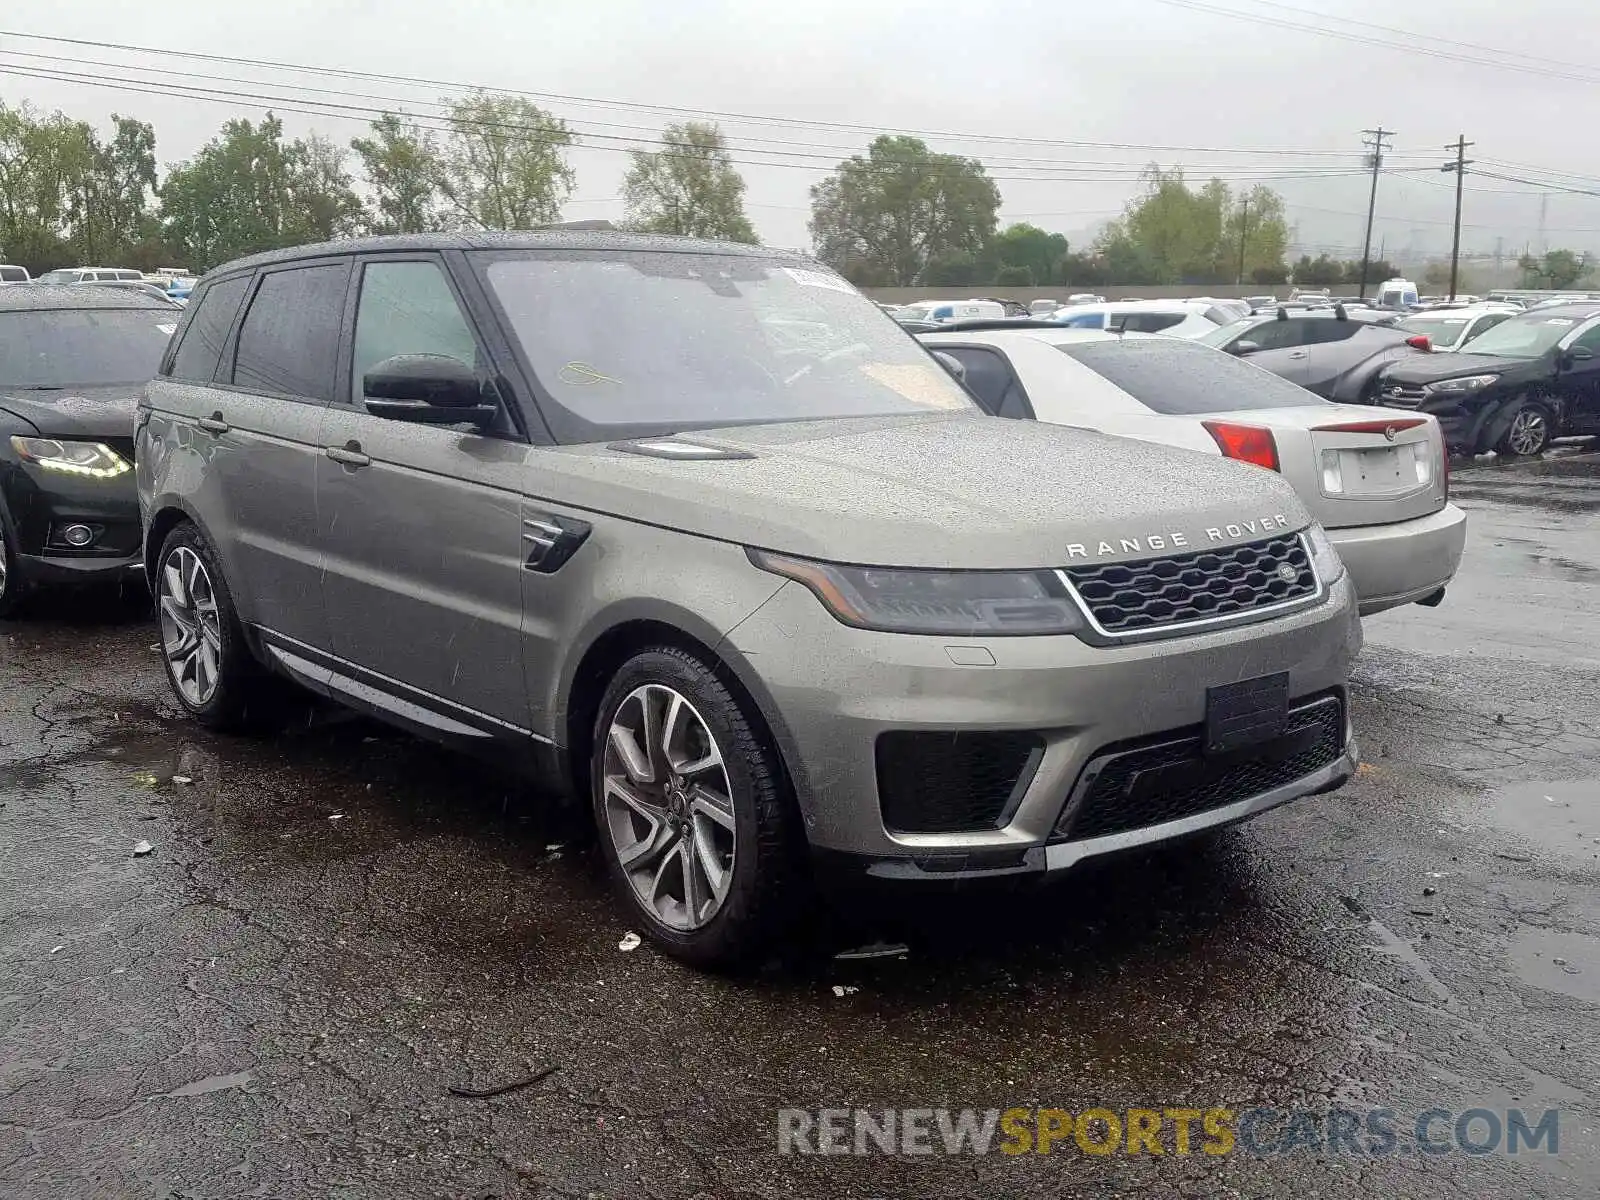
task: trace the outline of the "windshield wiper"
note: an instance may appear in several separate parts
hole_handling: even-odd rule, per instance
[[[34,392],[41,391],[61,391],[66,390],[65,387],[57,385],[19,385],[6,390]]]

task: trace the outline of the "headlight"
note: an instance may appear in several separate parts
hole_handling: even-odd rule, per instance
[[[1319,577],[1326,586],[1335,582],[1344,574],[1345,568],[1341,558],[1320,523],[1312,523],[1305,532],[1311,551],[1312,562]]]
[[[114,450],[102,443],[13,436],[10,442],[20,458],[47,470],[95,478],[110,478],[132,470],[131,464]]]
[[[1079,611],[1050,572],[952,571],[844,566],[750,550],[749,557],[760,568],[800,582],[812,591],[836,619],[849,626],[888,632],[962,636],[1067,634],[1084,628]]]
[[[1427,385],[1426,390],[1431,393],[1465,393],[1477,391],[1498,381],[1500,376],[1493,374],[1485,374],[1443,380]]]

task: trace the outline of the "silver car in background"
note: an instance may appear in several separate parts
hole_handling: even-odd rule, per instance
[[[558,231],[379,238],[286,250],[229,264],[204,278],[137,416],[136,471],[148,565],[172,692],[198,722],[225,729],[271,720],[286,681],[422,734],[520,768],[588,806],[631,924],[688,962],[725,965],[760,953],[801,912],[817,866],[883,882],[1043,878],[1100,855],[1196,833],[1341,784],[1355,770],[1344,688],[1360,633],[1351,586],[1325,535],[1279,476],[1157,445],[985,417],[933,356],[836,274],[796,254],[682,239]]]
[[[1324,528],[1352,574],[1364,615],[1414,602],[1437,605],[1459,565],[1465,538],[1466,515],[1448,500],[1447,460],[1438,422],[1425,414],[1396,414],[1361,406],[1333,404],[1250,363],[1196,342],[1045,329],[976,331],[924,334],[925,344],[960,361],[969,391],[993,414],[1090,428],[1124,437],[1159,442],[1254,464],[1282,474]]]

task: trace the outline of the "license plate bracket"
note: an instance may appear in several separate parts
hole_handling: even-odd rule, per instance
[[[1281,737],[1288,724],[1289,676],[1286,671],[1206,689],[1206,713],[1203,751],[1206,756],[1218,755]]]

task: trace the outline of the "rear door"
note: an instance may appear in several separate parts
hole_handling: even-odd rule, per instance
[[[362,404],[364,374],[376,363],[396,354],[444,354],[470,364],[486,379],[493,371],[441,256],[422,253],[364,258],[359,265],[351,307],[353,335],[343,358],[339,394],[320,433],[324,449],[316,467],[319,534],[327,555],[322,584],[335,654],[393,691],[396,683],[435,714],[460,708],[522,729],[528,722],[521,647],[523,535],[521,496],[529,444],[510,424],[492,433],[411,423],[371,415]]]
[[[315,498],[316,468],[322,451],[317,429],[334,391],[341,323],[351,264],[347,257],[303,261],[259,271],[207,413],[200,414],[198,438],[214,440],[214,470],[222,479],[238,578],[229,581],[246,619],[290,641],[326,651],[330,640],[324,614]]]

